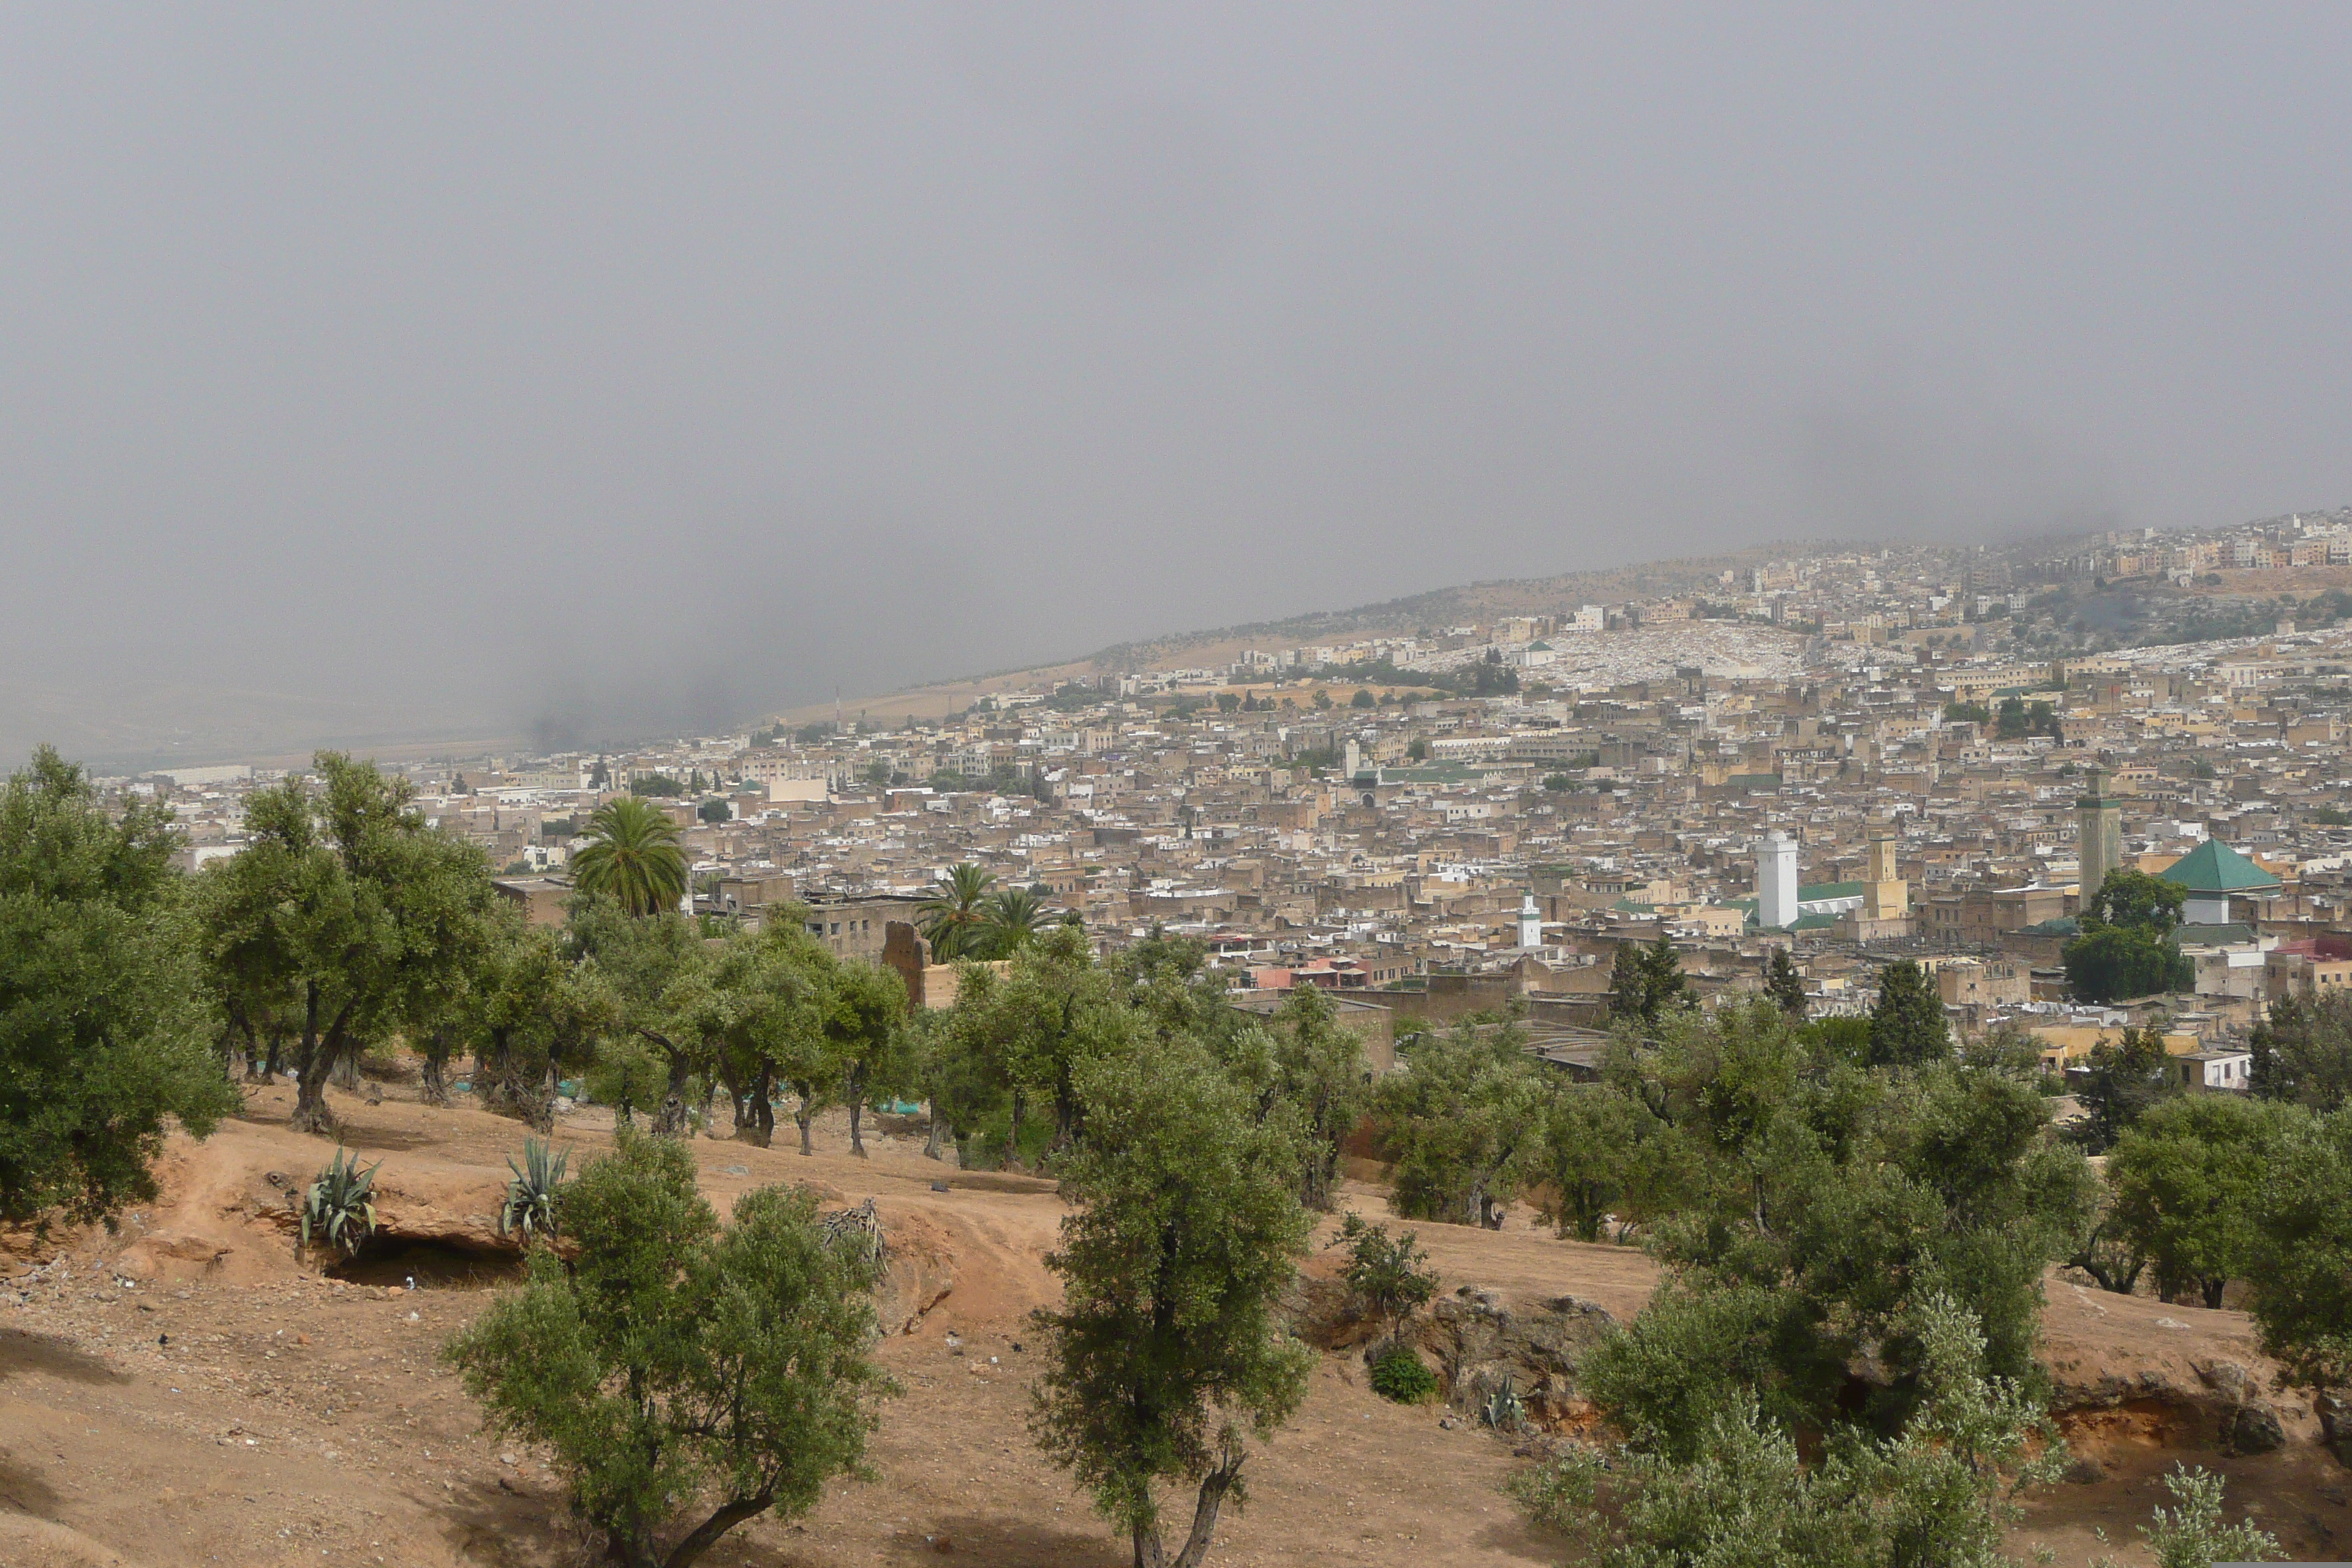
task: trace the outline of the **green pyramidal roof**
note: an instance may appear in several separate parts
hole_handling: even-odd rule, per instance
[[[2239,852],[2219,840],[2210,838],[2158,875],[2163,879],[2198,893],[2218,893],[2232,891],[2274,890],[2281,887],[2279,881]]]

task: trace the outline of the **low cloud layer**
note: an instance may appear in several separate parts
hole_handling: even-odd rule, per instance
[[[241,5],[189,13],[18,8],[0,47],[0,506],[14,550],[0,585],[0,753],[49,734],[94,755],[200,755],[392,735],[581,740],[736,722],[780,706],[1060,656],[1143,635],[1795,534],[1975,537],[2058,526],[2200,524],[2352,500],[2352,321],[2340,279],[2352,226],[2339,88],[2352,13],[2048,9],[1070,6],[405,7],[371,11]]]

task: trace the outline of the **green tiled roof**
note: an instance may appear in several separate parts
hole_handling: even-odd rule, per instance
[[[2233,848],[2219,840],[2210,838],[2160,874],[2161,879],[2200,893],[2221,893],[2231,891],[2272,891],[2279,889],[2280,882]]]
[[[1798,890],[1798,900],[1801,903],[1864,897],[1866,884],[1859,881],[1808,885],[1801,885]]]

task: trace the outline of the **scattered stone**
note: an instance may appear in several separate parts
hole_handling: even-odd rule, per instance
[[[2106,1479],[2108,1472],[2104,1463],[2095,1457],[2085,1455],[2075,1459],[2064,1471],[2064,1479],[2069,1482],[2084,1485],[2096,1484]]]

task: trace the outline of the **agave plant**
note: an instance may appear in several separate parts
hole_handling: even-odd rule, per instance
[[[519,1229],[527,1241],[535,1235],[543,1235],[551,1241],[558,1236],[558,1198],[568,1162],[569,1151],[554,1152],[541,1140],[526,1139],[523,1167],[517,1167],[511,1156],[507,1161],[513,1174],[498,1226],[502,1237]]]
[[[382,1163],[362,1170],[350,1152],[339,1146],[333,1159],[308,1188],[300,1207],[300,1245],[310,1247],[315,1229],[322,1242],[341,1251],[347,1257],[355,1256],[376,1226],[376,1214],[372,1200],[373,1178]]]
[[[1507,1372],[1499,1387],[1491,1392],[1484,1403],[1481,1413],[1487,1426],[1503,1432],[1517,1432],[1525,1421],[1524,1405],[1516,1390],[1514,1377]]]

